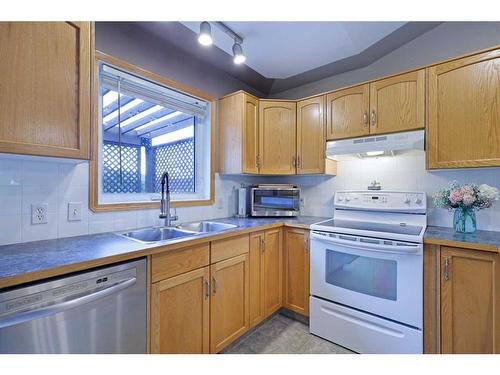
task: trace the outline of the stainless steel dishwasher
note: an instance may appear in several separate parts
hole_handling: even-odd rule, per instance
[[[138,260],[67,276],[0,292],[0,353],[147,353],[147,297],[146,258]]]

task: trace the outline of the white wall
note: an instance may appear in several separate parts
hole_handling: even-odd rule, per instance
[[[28,158],[9,155],[0,155],[0,245],[104,232],[124,230],[162,223],[158,218],[159,210],[140,210],[121,212],[94,213],[88,209],[89,169],[88,162],[75,164],[56,159],[48,161],[38,158]],[[223,177],[215,176],[216,203],[211,206],[203,206],[178,208],[177,213],[181,221],[192,221],[202,219],[219,218],[231,216],[236,212],[236,195],[233,187],[240,187],[240,181],[252,181],[252,177]],[[31,225],[31,203],[48,203],[48,224]],[[68,202],[83,202],[82,220],[77,222],[68,222],[67,217]]]

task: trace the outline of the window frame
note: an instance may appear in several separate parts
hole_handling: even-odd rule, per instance
[[[171,207],[181,207],[213,205],[215,201],[215,125],[217,109],[217,103],[215,98],[203,92],[180,83],[158,74],[147,70],[121,59],[96,50],[92,68],[92,75],[91,90],[92,94],[91,103],[91,112],[92,116],[91,127],[91,156],[89,166],[89,208],[95,212],[118,211],[149,209],[159,208],[160,204],[159,201],[137,201],[114,203],[99,203],[99,196],[99,138],[100,131],[99,124],[99,71],[98,66],[99,62],[106,63],[157,83],[199,98],[209,102],[210,106],[210,142],[208,146],[210,148],[209,199],[183,200],[172,200]]]

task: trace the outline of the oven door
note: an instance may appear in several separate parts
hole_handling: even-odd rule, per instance
[[[422,329],[422,303],[423,261],[421,244],[397,241],[382,240],[373,238],[313,231],[311,235],[311,295],[315,296],[418,328]]]

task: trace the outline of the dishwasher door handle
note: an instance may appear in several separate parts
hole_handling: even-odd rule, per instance
[[[4,318],[0,318],[0,329],[20,324],[28,321],[37,319],[51,315],[94,301],[125,289],[135,284],[137,279],[134,276],[133,278],[127,279],[107,288],[73,299],[53,305],[48,306],[15,314]]]

